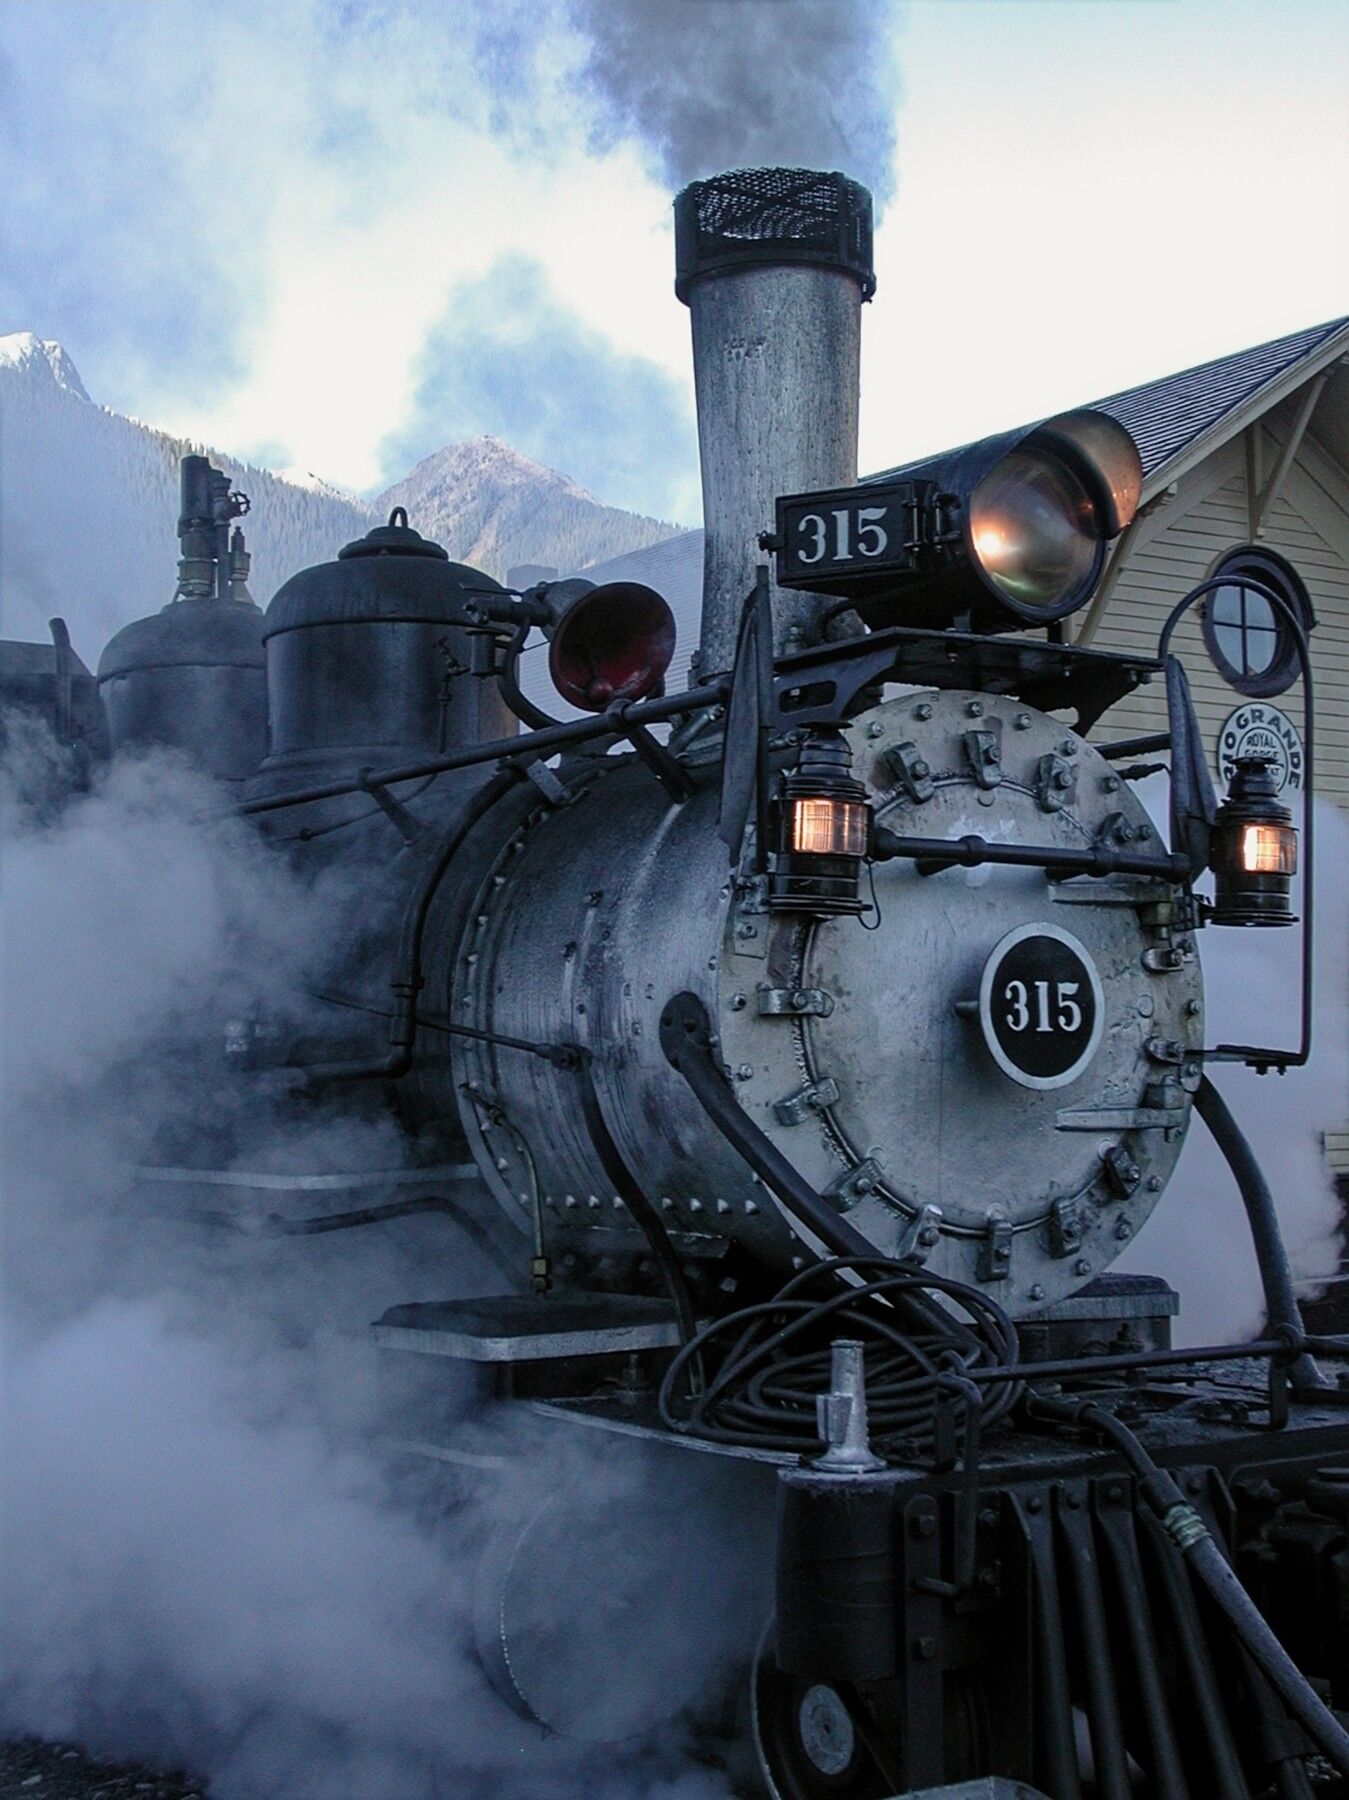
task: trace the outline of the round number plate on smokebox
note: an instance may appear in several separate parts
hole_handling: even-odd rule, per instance
[[[1030,923],[1011,931],[997,944],[984,965],[979,996],[979,1020],[986,1045],[1000,1069],[1016,1083],[1031,1089],[1052,1089],[1070,1084],[1082,1073],[1097,1050],[1104,1027],[1103,994],[1098,974],[1084,946],[1065,929],[1046,923]]]

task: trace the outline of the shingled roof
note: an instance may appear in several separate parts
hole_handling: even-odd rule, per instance
[[[1343,317],[1154,381],[1095,402],[1095,407],[1113,416],[1130,431],[1139,447],[1146,476],[1151,475],[1261,390],[1307,359],[1349,326],[1349,317]]]
[[[1339,335],[1349,340],[1348,315],[1086,404],[1111,415],[1130,431],[1139,447],[1146,481],[1153,486],[1156,474],[1267,388],[1280,384],[1300,364],[1310,361]],[[886,479],[937,459],[929,455],[865,478],[869,481]],[[936,455],[956,454],[954,449]]]
[[[1089,403],[1119,420],[1131,432],[1140,449],[1148,491],[1165,483],[1159,474],[1210,433],[1220,438],[1223,422],[1240,413],[1267,388],[1272,402],[1287,386],[1297,387],[1297,366],[1333,355],[1332,341],[1341,337],[1349,350],[1348,315]],[[587,577],[596,581],[637,580],[648,582],[664,594],[676,614],[680,645],[666,683],[672,692],[685,680],[688,660],[697,641],[702,578],[702,532],[694,530],[585,570]],[[926,457],[862,478],[877,482],[936,459]]]

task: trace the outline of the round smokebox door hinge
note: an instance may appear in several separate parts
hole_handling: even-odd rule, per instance
[[[1104,997],[1097,969],[1081,942],[1060,926],[1035,921],[1012,930],[998,942],[984,965],[978,1001],[978,1017],[985,1044],[998,1067],[1013,1081],[1028,1089],[1043,1090],[1067,1086],[1081,1075],[1094,1057],[1104,1031]]]

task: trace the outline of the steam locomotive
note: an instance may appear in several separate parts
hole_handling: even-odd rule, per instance
[[[107,646],[98,680],[114,747],[169,741],[232,785],[238,807],[300,871],[350,870],[337,969],[315,1017],[222,1021],[235,1079],[287,1078],[324,1102],[390,1106],[408,1127],[415,1183],[350,1214],[280,1221],[288,1232],[374,1223],[422,1205],[448,1211],[504,1275],[505,1294],[392,1308],[373,1329],[392,1359],[470,1370],[484,1397],[548,1424],[715,1469],[776,1509],[772,1615],[748,1683],[759,1778],[771,1796],[1303,1796],[1349,1770],[1349,1387],[1333,1376],[1349,1345],[1304,1329],[1264,1176],[1205,1068],[1213,1059],[1292,1068],[1308,1056],[1309,958],[1301,1046],[1206,1045],[1198,939],[1204,928],[1292,926],[1299,832],[1257,759],[1216,805],[1170,626],[1152,659],[1075,648],[1063,624],[1089,597],[1142,488],[1137,446],[1105,413],[1074,411],[943,460],[857,479],[860,307],[873,293],[870,196],[841,174],[744,170],[690,186],[676,200],[677,293],[691,311],[706,524],[702,633],[687,691],[665,694],[675,621],[653,588],[563,580],[516,592],[449,558],[401,516],[285,583],[263,615],[247,596],[240,499],[203,457],[184,459],[179,596]],[[1196,1109],[1233,1167],[1261,1263],[1269,1320],[1256,1342],[1172,1350],[1174,1296],[1161,1280],[1107,1273],[1162,1198]],[[484,1606],[483,1665],[511,1706],[560,1730],[540,1652],[515,1631],[509,1598],[541,1544],[517,1533]],[[1166,681],[1169,730],[1150,741],[1092,737],[1112,703],[1151,678]],[[1170,751],[1169,843],[1134,793],[1140,755]],[[564,718],[521,691],[521,650],[541,630]],[[1311,907],[1308,810],[1299,904]],[[596,1736],[632,1730],[620,1706]]]

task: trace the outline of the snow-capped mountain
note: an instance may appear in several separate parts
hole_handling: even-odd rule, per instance
[[[71,359],[58,341],[38,339],[32,332],[19,332],[0,337],[0,368],[13,369],[39,381],[50,380],[57,386],[86,401],[89,397]]]
[[[673,536],[679,527],[604,505],[567,477],[532,460],[494,436],[483,436],[442,449],[422,461],[402,480],[380,495],[374,505],[382,512],[403,505],[414,527],[446,546],[452,556],[502,579],[511,567],[525,563],[575,571]]]
[[[567,479],[488,437],[449,447],[429,458],[373,503],[351,496],[306,469],[271,472],[160,431],[93,403],[62,345],[22,332],[0,337],[0,637],[45,640],[50,616],[65,616],[77,650],[92,667],[111,633],[171,600],[176,580],[179,457],[203,449],[252,500],[244,530],[254,559],[249,588],[262,605],[294,571],[329,558],[401,504],[413,526],[442,544],[451,556],[503,579],[511,567],[530,562],[571,571],[669,537],[675,528],[605,506]]]
[[[56,343],[20,333],[0,338],[0,636],[45,640],[50,616],[64,616],[79,654],[93,667],[107,638],[121,626],[168,603],[176,583],[180,455],[203,448],[93,404],[68,354]],[[209,453],[253,503],[245,528],[254,562],[249,586],[261,603],[296,569],[332,556],[343,544],[368,530],[374,516],[366,503],[309,491],[210,449]]]

